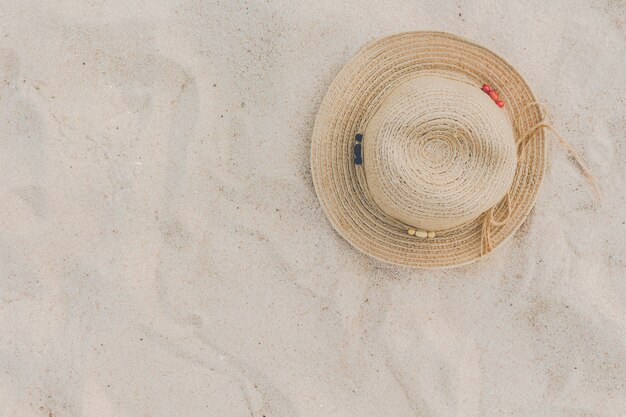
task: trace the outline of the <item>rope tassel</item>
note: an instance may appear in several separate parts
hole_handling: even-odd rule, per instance
[[[584,175],[593,187],[598,199],[602,199],[602,194],[598,184],[597,178],[593,174],[576,151],[556,130],[551,124],[542,121],[529,129],[527,133],[522,138],[518,144],[518,158],[521,159],[525,158],[527,146],[533,133],[540,129],[546,129],[552,132],[559,143],[570,155],[578,165]]]
[[[527,154],[526,150],[533,137],[534,133],[541,129],[545,129],[551,131],[558,142],[576,162],[584,176],[592,186],[598,200],[602,198],[601,191],[597,179],[573,147],[556,130],[553,125],[547,122],[546,116],[542,120],[527,130],[521,137],[517,144],[517,148],[518,164],[526,158]],[[503,201],[507,206],[507,216],[499,221],[494,218],[494,212],[497,205],[489,209],[484,215],[481,233],[481,254],[484,255],[490,252],[493,248],[493,244],[491,239],[493,227],[499,227],[504,225],[511,219],[510,200],[510,191]],[[523,108],[522,112],[534,105],[539,107],[543,113],[548,114],[543,105],[537,102],[532,102]]]

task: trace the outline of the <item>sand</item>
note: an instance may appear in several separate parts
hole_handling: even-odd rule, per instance
[[[626,416],[626,168],[624,103],[626,95],[626,5],[619,0],[498,2],[492,1],[150,1],[4,1],[0,12],[0,417],[213,416],[217,417],[358,416],[616,416]],[[317,202],[308,165],[310,140],[316,109],[335,74],[360,47],[379,37],[400,31],[440,29],[476,40],[506,58],[520,71],[553,115],[554,125],[579,151],[599,179],[605,198],[599,203],[567,155],[553,145],[549,171],[532,215],[515,236],[486,259],[462,268],[434,272],[393,267],[361,255],[334,232]]]

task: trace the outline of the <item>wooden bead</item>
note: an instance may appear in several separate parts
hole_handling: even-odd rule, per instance
[[[429,231],[427,234],[428,237],[431,238],[435,237],[436,235],[437,234],[433,231]]]
[[[499,106],[498,107],[502,108],[504,106],[504,102],[501,100],[499,100],[495,103]]]
[[[497,92],[493,90],[489,92],[489,96],[496,102],[499,100],[499,96]]]
[[[408,229],[407,233],[412,236],[415,235],[416,231],[415,229],[411,228],[409,229]]]
[[[491,87],[487,84],[484,84],[482,87],[482,91],[486,92],[484,93],[489,93],[491,91]]]
[[[418,230],[415,232],[415,236],[422,238],[425,238],[429,235],[428,234],[426,231]]]

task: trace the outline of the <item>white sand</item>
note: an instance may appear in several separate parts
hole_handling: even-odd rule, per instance
[[[619,0],[489,1],[250,1],[4,0],[0,12],[0,417],[241,416],[395,416],[626,416],[626,284],[625,3]],[[591,190],[570,160],[555,146],[535,211],[515,237],[488,258],[465,268],[434,272],[403,269],[382,264],[358,253],[334,232],[316,200],[309,169],[309,144],[315,113],[334,75],[361,46],[382,35],[420,29],[444,30],[472,38],[510,60],[553,113],[555,126],[577,147],[599,179],[606,198],[594,207]]]

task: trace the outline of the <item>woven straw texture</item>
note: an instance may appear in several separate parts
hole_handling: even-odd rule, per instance
[[[317,116],[312,139],[311,160],[314,185],[324,211],[337,232],[362,252],[386,262],[412,267],[435,268],[463,265],[481,257],[482,212],[495,205],[494,218],[505,218],[510,208],[510,220],[491,231],[491,243],[494,249],[514,233],[531,211],[545,170],[547,151],[543,131],[537,130],[526,148],[526,157],[516,162],[514,149],[522,134],[543,119],[540,107],[527,105],[537,100],[523,78],[503,59],[479,45],[450,34],[435,32],[415,32],[395,35],[378,40],[365,47],[340,71],[325,96]],[[356,167],[352,158],[355,133],[364,133],[364,164]],[[497,90],[506,104],[501,110],[479,89],[485,82]],[[407,234],[407,225],[438,231],[434,238],[421,239]],[[507,190],[510,198],[510,207],[501,202]],[[422,138],[407,142],[406,137]],[[467,155],[460,162],[459,155]],[[444,90],[450,94],[437,94]]]
[[[370,196],[384,213],[409,225],[428,231],[445,230],[473,220],[503,199],[512,184],[517,164],[514,134],[506,114],[482,91],[471,84],[433,75],[417,77],[403,83],[390,94],[367,123],[365,134],[363,168]]]

